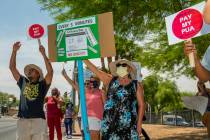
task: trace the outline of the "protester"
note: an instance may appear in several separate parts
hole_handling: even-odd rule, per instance
[[[46,98],[45,100],[47,104],[47,121],[49,129],[49,136],[50,140],[54,140],[54,127],[56,130],[57,134],[57,138],[58,140],[62,140],[61,123],[62,118],[62,114],[61,107],[63,104],[64,103],[62,98],[60,97],[60,93],[58,89],[57,88],[53,88],[51,91],[51,96],[47,97]]]
[[[207,49],[205,53],[201,62],[200,61],[199,57],[197,56],[196,47],[195,49],[195,44],[192,43],[192,41],[186,41],[184,47],[184,51],[186,56],[187,56],[191,53],[195,54],[194,55],[195,65],[195,72],[196,76],[200,79],[200,81],[206,82],[206,81],[210,80],[210,45]]]
[[[107,95],[107,99],[104,106],[104,111],[101,129],[102,135],[102,139],[105,140],[117,139],[122,140],[139,139],[142,129],[142,121],[144,113],[144,108],[143,89],[135,79],[136,75],[136,69],[134,65],[130,61],[124,60],[119,60],[115,62],[110,63],[109,67],[110,67],[111,74],[108,74],[100,70],[88,60],[84,60],[85,63],[90,70],[102,81],[104,85],[108,87]]]
[[[44,99],[51,84],[52,79],[53,75],[53,70],[50,62],[46,55],[45,50],[45,48],[41,45],[39,46],[39,50],[44,59],[47,71],[45,78],[43,78],[43,74],[41,69],[37,66],[33,64],[28,64],[30,65],[25,66],[24,70],[25,76],[21,75],[17,69],[16,66],[16,55],[21,46],[21,42],[15,42],[13,46],[13,49],[12,54],[10,60],[10,69],[15,80],[16,80],[19,87],[21,91],[20,94],[20,101],[18,115],[19,119],[17,122],[17,140],[48,140],[47,130],[47,126],[43,109]]]
[[[72,137],[72,130],[73,118],[75,114],[74,109],[73,103],[69,102],[71,103],[67,103],[66,106],[64,118],[64,121],[66,133],[66,137],[67,139],[71,139]]]
[[[86,102],[87,107],[87,111],[89,127],[91,138],[91,140],[99,140],[100,138],[100,130],[101,122],[103,115],[103,107],[105,99],[105,97],[103,92],[100,88],[99,90],[100,82],[100,81],[96,76],[95,78],[94,76],[90,78],[90,82],[88,86],[85,86]],[[75,90],[79,91],[79,89],[78,84],[73,82],[68,76],[65,71],[64,69],[62,72],[62,73],[65,79],[72,85]]]
[[[194,57],[195,65],[195,73],[197,77],[198,77],[200,81],[205,82],[209,80],[210,80],[210,47],[208,47],[205,53],[201,62],[200,63],[200,59],[198,58],[195,46],[196,45],[191,42],[193,41],[186,41],[185,43],[184,50],[186,56],[187,54],[187,56],[191,53],[193,53]],[[208,119],[210,118],[210,114],[209,113],[205,113],[204,117],[202,118],[208,118]],[[207,121],[205,125],[207,126],[207,129],[210,125],[209,123],[210,121]],[[209,135],[208,137],[210,138],[210,134],[207,135]]]
[[[205,6],[204,10],[204,14],[203,14],[205,22],[209,24],[210,24],[210,0],[207,0],[206,6]]]
[[[198,91],[197,95],[207,97],[208,99],[208,104],[205,112],[202,118],[203,125],[204,124],[207,128],[208,136],[210,139],[210,93],[208,89],[206,88],[204,83],[200,81],[199,80],[197,84],[198,90]]]

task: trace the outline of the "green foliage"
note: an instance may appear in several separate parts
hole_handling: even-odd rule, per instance
[[[66,109],[66,105],[71,102],[71,101],[66,91],[63,96],[64,103],[61,108],[63,114],[64,112],[65,114]],[[79,112],[79,105],[75,105],[74,108],[74,112],[77,113]]]
[[[70,98],[68,96],[66,91],[63,96],[63,99],[64,103],[61,108],[63,114],[64,112],[65,114],[66,109],[66,105],[70,102]]]
[[[162,82],[158,85],[158,90],[155,96],[156,101],[157,99],[158,106],[156,106],[156,108],[158,111],[158,112],[164,109],[164,111],[169,110],[171,110],[176,109],[180,107],[180,102],[181,100],[180,95],[177,88],[176,84],[174,82],[167,80],[166,80]]]
[[[156,112],[165,111],[170,111],[183,109],[183,107],[184,107],[182,102],[181,97],[187,95],[191,95],[191,93],[187,93],[185,92],[183,93],[179,92],[179,91],[175,83],[175,82],[165,79],[163,79],[159,76],[155,74],[153,74],[145,78],[144,82],[143,80],[144,85],[144,89],[145,101],[150,104],[152,111],[158,111]]]
[[[158,86],[161,80],[161,78],[159,76],[155,75],[151,75],[147,77],[146,77],[143,82],[144,90],[145,101],[150,104],[150,107],[151,105],[153,111],[156,110],[154,109],[157,104],[157,102],[155,98],[155,96],[158,90]]]
[[[183,51],[182,43],[176,45],[170,46],[168,45],[167,38],[165,22],[165,17],[170,15],[183,9],[196,4],[204,0],[137,0],[133,1],[125,0],[59,0],[36,0],[42,5],[42,10],[48,10],[58,23],[67,20],[75,18],[87,16],[94,15],[106,12],[113,12],[115,34],[116,42],[117,54],[124,58],[131,60],[135,59],[141,62],[143,66],[156,73],[161,73],[166,71],[172,76],[178,76],[184,74],[184,75],[193,77],[193,73],[189,65],[188,59],[184,56]],[[209,39],[210,35],[206,35],[192,40],[197,44],[197,47],[199,56],[202,56],[207,47],[210,43]]]
[[[18,102],[19,102],[14,95],[6,93],[0,92],[0,106],[3,105],[10,106],[8,107],[14,106],[18,106]]]

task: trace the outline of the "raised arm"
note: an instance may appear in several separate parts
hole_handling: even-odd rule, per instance
[[[63,105],[64,103],[64,102],[62,98],[60,97],[52,96],[52,98],[58,103],[56,104]]]
[[[103,104],[105,104],[107,97],[105,91],[102,90],[102,100]]]
[[[45,49],[41,44],[39,47],[39,50],[42,55],[44,59],[45,64],[47,71],[47,73],[45,77],[45,80],[47,84],[51,84],[53,76],[53,69],[51,63],[46,55],[45,50]]]
[[[195,66],[195,72],[196,76],[201,80],[199,81],[205,81],[203,82],[210,80],[210,72],[203,67],[201,63],[199,58],[198,58],[195,46],[196,45],[191,42],[191,41],[189,42],[185,42],[184,51],[186,56],[187,56],[192,52],[194,54]]]
[[[205,22],[209,24],[210,24],[210,0],[207,0],[206,6],[205,6],[204,10],[204,14],[203,14]]]
[[[107,86],[110,82],[112,78],[112,75],[106,73],[102,71],[97,69],[97,67],[88,60],[84,60],[84,62],[87,66],[89,70],[90,69],[93,73],[95,73],[98,78],[102,81],[105,86]]]
[[[13,50],[11,55],[10,62],[9,66],[10,70],[11,71],[13,76],[16,81],[19,81],[20,75],[20,74],[16,67],[16,56],[17,52],[20,48],[21,44],[20,42],[15,42],[13,46]]]
[[[142,123],[145,109],[144,104],[145,106],[144,99],[143,91],[144,93],[143,88],[138,82],[137,90],[137,94],[136,92],[138,104],[138,117],[137,126],[137,130],[140,136],[141,133]]]
[[[64,68],[62,71],[62,74],[66,80],[75,90],[79,91],[79,88],[77,83],[74,83],[74,82],[67,74]]]

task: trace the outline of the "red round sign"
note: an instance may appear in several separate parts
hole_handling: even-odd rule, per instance
[[[172,30],[175,36],[180,39],[188,39],[193,37],[202,29],[203,25],[203,19],[202,15],[198,10],[194,9],[188,9],[181,11],[174,19],[174,20],[172,24]]]
[[[32,27],[31,25],[28,31],[29,34],[31,38],[37,39],[38,38],[42,37],[44,33],[44,29],[41,25],[37,24],[33,24]]]

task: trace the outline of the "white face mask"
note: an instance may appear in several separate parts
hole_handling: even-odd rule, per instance
[[[116,72],[118,76],[123,77],[127,75],[128,75],[127,67],[123,67],[119,66],[121,67],[117,67],[117,71]]]

